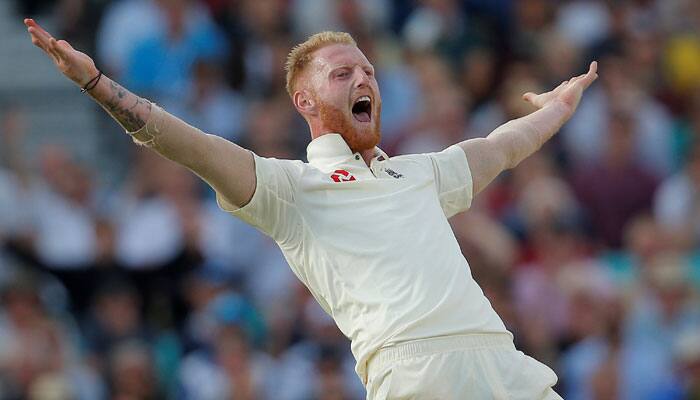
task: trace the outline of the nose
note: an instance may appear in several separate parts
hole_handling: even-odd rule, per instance
[[[366,72],[361,68],[357,67],[355,70],[356,79],[355,82],[356,89],[357,88],[369,87],[370,79]]]

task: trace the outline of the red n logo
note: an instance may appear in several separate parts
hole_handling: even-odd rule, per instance
[[[335,170],[333,174],[331,174],[331,178],[336,182],[341,182],[354,181],[357,179],[351,174],[346,170],[338,169],[340,170]]]

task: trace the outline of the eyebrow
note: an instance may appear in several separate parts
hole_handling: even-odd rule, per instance
[[[345,65],[342,65],[330,68],[328,75],[330,76],[332,75],[339,70],[345,69],[349,69],[352,68],[348,65],[344,64]]]
[[[330,69],[329,73],[332,73],[340,69],[348,68],[352,69],[353,65],[347,64],[341,64]],[[363,69],[367,67],[369,67],[374,73],[375,68],[374,67],[371,63],[367,64],[354,64],[356,65],[360,65]]]

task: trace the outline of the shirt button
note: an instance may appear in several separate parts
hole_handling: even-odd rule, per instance
[[[359,155],[355,155],[355,159],[358,160],[360,160],[360,156]]]

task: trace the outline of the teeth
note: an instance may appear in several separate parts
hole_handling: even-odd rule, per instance
[[[366,95],[361,97],[355,102],[366,101],[371,101],[370,97]]]

